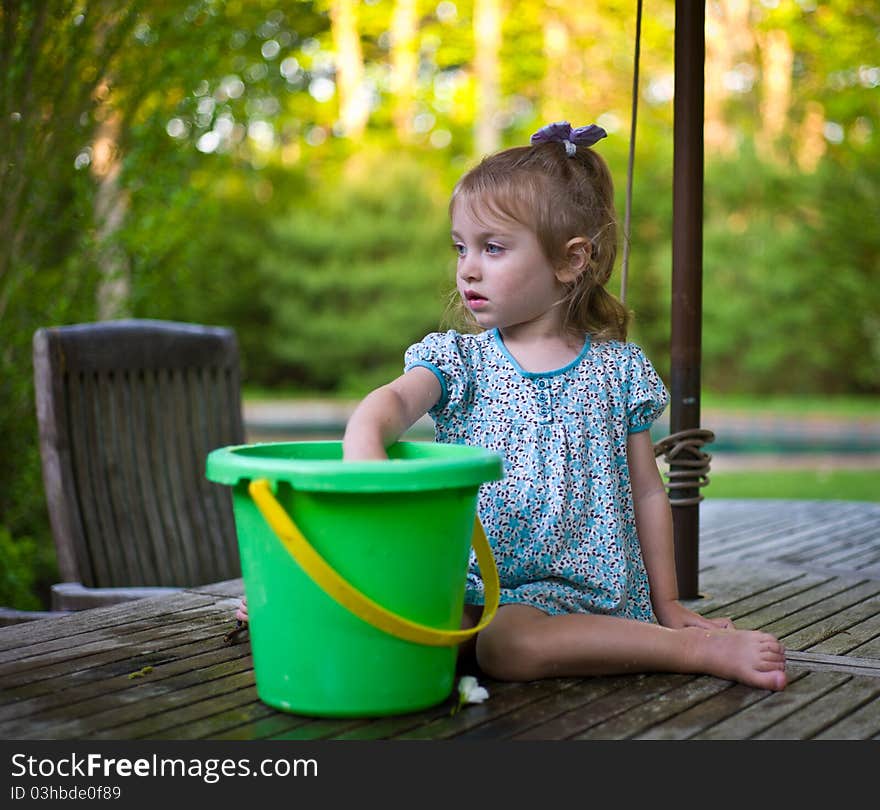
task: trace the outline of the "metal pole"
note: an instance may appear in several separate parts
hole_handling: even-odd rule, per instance
[[[672,266],[670,425],[670,433],[700,427],[700,380],[701,358],[703,176],[703,122],[704,112],[705,6],[703,0],[675,0],[673,224]],[[680,598],[689,599],[698,597],[698,573],[699,503],[677,506],[675,501],[691,499],[700,494],[698,489],[670,490],[670,499],[673,509],[676,568]],[[669,471],[681,470],[671,463]]]

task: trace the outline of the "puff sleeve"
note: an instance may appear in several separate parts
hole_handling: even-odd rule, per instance
[[[430,409],[429,414],[433,417],[454,409],[467,397],[469,375],[467,362],[465,358],[462,337],[458,332],[451,330],[444,333],[431,333],[418,343],[412,345],[406,350],[404,360],[405,372],[416,366],[422,366],[434,373],[441,385],[441,396],[437,403]]]
[[[669,396],[668,391],[654,368],[640,347],[634,344],[627,344],[630,353],[626,408],[628,433],[635,433],[649,429],[653,423],[663,412],[668,404]]]

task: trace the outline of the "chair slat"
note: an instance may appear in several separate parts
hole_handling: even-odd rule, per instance
[[[160,374],[160,390],[164,400],[170,404],[162,413],[164,429],[170,434],[177,437],[177,441],[165,444],[166,455],[164,472],[167,477],[171,497],[170,502],[180,534],[179,540],[184,562],[186,580],[194,582],[198,577],[199,565],[197,550],[199,531],[191,516],[186,477],[187,461],[192,451],[188,444],[184,444],[186,437],[183,428],[184,421],[181,414],[182,402],[182,391],[180,377],[174,370],[168,370]]]
[[[213,450],[234,442],[234,438],[224,427],[221,409],[208,407],[219,394],[217,380],[223,376],[222,369],[208,368],[192,376],[193,409],[198,415],[198,429],[194,431],[196,449],[195,456],[200,462],[195,473],[201,495],[200,502],[204,505],[207,522],[207,533],[203,540],[203,550],[207,566],[220,578],[228,576],[239,577],[237,542],[234,531],[230,535],[228,522],[224,518],[224,513],[231,508],[231,502],[220,496],[230,494],[208,480],[204,472],[207,455]]]
[[[115,582],[116,565],[104,544],[106,537],[115,531],[108,499],[100,432],[100,409],[97,380],[94,373],[84,372],[71,376],[71,412],[69,436],[73,453],[73,472],[76,482],[77,504],[81,514],[85,540],[84,557],[78,560],[81,569],[79,579],[88,587],[107,587],[106,583]]]
[[[212,534],[209,540],[221,576],[231,575],[234,579],[241,575],[238,560],[238,547],[234,521],[230,488],[210,481],[203,475],[207,499],[211,504],[215,523],[212,527]],[[204,459],[214,449],[236,443],[240,434],[235,430],[233,409],[240,416],[240,410],[231,408],[222,409],[203,407],[206,423],[203,449]],[[205,403],[230,400],[227,385],[229,375],[226,369],[212,368],[202,376],[202,398]]]
[[[151,585],[183,587],[238,577],[241,573],[230,492],[205,478],[206,455],[215,448],[243,442],[238,345],[233,331],[217,327],[138,319],[40,329],[34,336],[34,364],[44,477],[59,561],[65,581],[79,581],[90,588],[120,588]]]
[[[101,462],[92,486],[105,506],[108,519],[104,523],[103,549],[109,563],[111,582],[143,586],[143,573],[145,565],[141,548],[135,537],[134,520],[126,497],[125,464],[122,447],[121,427],[116,419],[117,405],[115,401],[119,374],[113,371],[96,373],[95,378],[97,392],[96,427],[96,443]]]
[[[139,515],[141,530],[139,539],[150,551],[152,570],[145,584],[156,585],[169,582],[170,572],[175,569],[169,566],[169,558],[177,548],[175,539],[163,522],[148,448],[153,442],[152,422],[148,413],[150,383],[146,372],[142,370],[127,372],[127,430],[130,460],[134,474],[134,489],[131,496],[133,502],[141,508],[134,513]]]
[[[138,412],[132,397],[132,371],[126,369],[113,373],[116,377],[115,383],[108,386],[114,407],[112,413],[115,444],[119,459],[119,487],[123,500],[115,504],[116,508],[125,510],[125,515],[119,517],[117,524],[125,523],[127,530],[123,542],[133,545],[129,560],[136,561],[136,575],[132,578],[140,585],[156,585],[160,580],[157,550],[154,546],[147,521],[144,497],[140,483],[141,473],[135,446],[143,441],[142,427],[137,418]]]
[[[160,520],[158,528],[162,535],[167,556],[163,585],[177,585],[188,580],[191,570],[186,554],[186,544],[180,541],[185,536],[186,526],[181,524],[175,504],[180,489],[168,470],[176,465],[176,459],[169,459],[168,443],[162,441],[160,437],[168,435],[166,420],[167,399],[166,386],[163,380],[167,373],[159,370],[148,370],[145,375],[145,400],[147,411],[147,434],[155,438],[148,445],[150,475]]]
[[[191,506],[198,529],[198,542],[195,550],[200,562],[200,569],[206,572],[217,572],[219,565],[212,544],[212,539],[218,528],[213,516],[209,494],[206,487],[202,486],[204,461],[206,454],[207,439],[206,434],[208,430],[202,386],[202,369],[190,369],[182,375],[182,383],[188,403],[188,416],[187,432],[191,445],[191,466],[187,471],[192,487],[200,496],[191,501]]]

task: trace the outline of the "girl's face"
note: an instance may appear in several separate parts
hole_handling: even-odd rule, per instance
[[[543,331],[561,329],[562,319],[560,308],[565,289],[545,255],[533,231],[519,222],[493,214],[476,218],[468,201],[460,199],[454,206],[451,219],[453,245],[457,253],[457,287],[464,303],[480,326],[485,329],[495,327],[503,331],[519,327],[538,327]]]

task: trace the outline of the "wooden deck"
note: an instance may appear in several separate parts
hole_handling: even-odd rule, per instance
[[[349,720],[311,718],[278,712],[257,699],[247,636],[231,644],[223,641],[243,587],[238,580],[158,598],[0,629],[0,737],[8,739],[297,739],[675,739],[880,739],[880,503],[769,501],[708,501],[701,506],[700,597],[689,604],[705,615],[732,615],[740,627],[763,628],[783,638],[787,648],[790,685],[781,694],[752,689],[712,677],[660,674],[550,680],[524,684],[506,684],[480,679],[490,692],[490,700],[451,714],[451,701],[422,712],[385,718]]]

